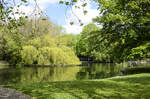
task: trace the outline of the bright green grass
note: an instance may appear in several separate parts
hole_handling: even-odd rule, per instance
[[[119,78],[115,78],[98,80],[80,81],[71,81],[57,82],[39,83],[28,83],[13,85],[14,86],[10,87],[18,90],[26,94],[30,95],[39,99],[150,99],[150,74],[135,74],[137,75],[132,75],[124,77]]]

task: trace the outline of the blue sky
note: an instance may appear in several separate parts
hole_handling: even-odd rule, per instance
[[[66,24],[65,19],[66,6],[65,5],[61,5],[57,3],[55,4],[49,4],[45,10],[46,10],[46,13],[50,18],[53,22],[55,22],[60,25],[65,25]]]
[[[82,31],[83,26],[79,26],[81,25],[78,23],[77,17],[74,16],[70,9],[67,9],[66,11],[66,7],[65,5],[61,5],[59,4],[59,0],[37,0],[37,2],[40,8],[45,12],[47,13],[45,14],[49,16],[52,21],[53,22],[58,24],[59,25],[60,25],[67,29],[66,30],[67,33],[78,34]],[[75,5],[71,8],[75,14],[80,19],[81,19],[84,24],[85,25],[86,25],[92,22],[92,18],[95,18],[99,13],[99,11],[95,8],[97,8],[97,4],[89,2],[89,0],[86,0],[87,4],[87,5],[84,9],[88,10],[88,12],[86,16],[83,13],[83,9],[75,9]],[[30,0],[31,4],[30,6],[24,6],[22,7],[22,11],[24,11],[26,13],[31,13],[33,10],[34,4],[34,0]],[[76,24],[73,25],[69,25],[70,21],[72,21]],[[79,1],[76,5],[82,5],[82,2]],[[66,12],[67,10],[67,14]]]

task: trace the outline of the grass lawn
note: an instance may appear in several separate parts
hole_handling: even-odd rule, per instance
[[[138,74],[134,75],[131,75],[119,78],[115,78],[98,80],[79,81],[72,81],[56,82],[38,83],[25,83],[13,85],[11,88],[16,89],[26,94],[30,95],[39,99],[150,99],[150,74]]]

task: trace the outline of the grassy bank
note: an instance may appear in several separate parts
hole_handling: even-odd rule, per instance
[[[39,99],[149,99],[150,97],[150,74],[137,74],[135,75],[131,75],[119,78],[115,78],[98,80],[80,81],[73,81],[57,82],[39,83],[27,83],[17,84],[10,87],[18,90],[26,94],[30,95]]]
[[[8,62],[1,60],[0,61],[0,65],[9,65]]]
[[[3,68],[7,68],[9,64],[8,62],[0,60],[0,69]]]

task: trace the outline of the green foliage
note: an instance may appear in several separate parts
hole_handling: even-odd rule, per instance
[[[56,38],[50,35],[46,35],[42,38],[41,39],[41,45],[44,47],[55,47],[56,45]]]
[[[63,50],[65,55],[64,54],[65,58],[64,56],[64,62],[68,64],[71,63],[74,65],[77,64],[81,64],[79,60],[76,56],[72,48],[66,47],[67,46],[62,46],[61,49]],[[73,57],[70,57],[71,56]]]
[[[139,46],[135,48],[132,48],[130,53],[128,57],[130,59],[135,59],[148,58],[150,57],[150,42],[146,43],[144,43],[144,44]]]
[[[29,41],[29,48],[23,49],[22,54],[27,56],[22,57],[22,60],[25,60],[25,64],[35,64],[33,63],[40,65],[49,65],[54,64],[52,65],[68,64],[74,65],[75,64],[80,64],[80,62],[78,58],[76,56],[73,51],[74,50],[70,48],[65,45],[59,44],[60,43],[55,41],[58,39],[49,35],[47,35],[45,36],[44,37],[40,39],[41,38],[36,38],[32,40]],[[35,56],[35,58],[30,57],[32,56]],[[34,51],[35,53],[31,52]],[[32,51],[29,50],[31,49]],[[32,53],[29,53],[30,52]],[[30,63],[27,63],[28,62]]]
[[[68,48],[73,46],[69,44],[71,43],[68,41],[70,36],[68,35],[66,35],[58,37],[54,37],[50,35],[46,34],[48,35],[43,36],[42,38],[36,37],[36,38],[29,41],[29,48],[23,49],[22,54],[23,55],[27,55],[21,58],[23,59],[21,60],[25,61],[24,64],[30,64],[47,65],[52,65],[69,64],[71,65],[80,64],[80,62],[79,60],[74,53],[72,48]],[[30,49],[34,51],[36,53],[33,53]],[[32,56],[35,56],[35,58],[30,57]],[[63,39],[65,40],[62,40]],[[68,46],[70,47],[67,47]],[[30,52],[32,53],[29,53]]]
[[[72,0],[72,2],[77,2],[77,0]]]
[[[38,57],[36,59],[29,63],[32,64],[34,63],[40,65],[51,65],[68,64],[72,64],[70,65],[76,64],[80,64],[80,62],[78,58],[76,56],[73,51],[73,49],[69,48],[69,47],[73,47],[72,46],[68,40],[67,42],[67,38],[69,41],[69,34],[68,36],[66,35],[67,36],[54,37],[50,35],[46,35],[41,38],[37,37],[36,38],[29,41],[29,45],[33,46],[38,52],[38,54],[34,54]],[[25,55],[27,54],[29,54],[24,51],[23,51]],[[25,60],[28,59],[24,57],[23,56],[23,60],[25,58]],[[31,56],[33,55],[31,54],[30,54]],[[35,52],[37,53],[36,50]],[[68,47],[66,46],[70,46]]]
[[[76,39],[72,37],[75,37],[71,35],[66,35],[58,37],[54,37],[50,35],[46,35],[41,38],[39,38],[39,37],[29,41],[29,44],[33,46],[38,49],[39,54],[38,52],[38,57],[37,64],[41,65],[45,65],[56,64],[54,65],[63,64],[72,64],[70,65],[76,64],[80,64],[79,60],[74,53],[72,48],[68,48],[73,46],[74,41],[71,40]],[[70,38],[71,36],[72,38]]]
[[[78,56],[92,57],[95,61],[107,61],[121,62],[125,60],[136,59],[144,58],[148,58],[150,53],[149,48],[147,45],[148,42],[150,42],[149,38],[150,36],[150,26],[149,28],[150,22],[150,13],[148,5],[150,5],[150,4],[149,0],[140,0],[142,1],[136,0],[99,0],[99,4],[100,4],[98,8],[101,12],[100,15],[95,18],[94,21],[101,25],[101,30],[99,31],[93,31],[89,31],[93,29],[89,27],[86,29],[84,28],[81,34],[80,40],[77,42],[76,51]]]
[[[67,34],[65,34],[59,37],[57,37],[57,45],[60,46],[66,46],[74,48],[76,44],[79,39],[79,35]]]
[[[40,37],[36,37],[38,38],[35,38],[29,41],[29,44],[37,48],[43,47],[42,46]]]
[[[37,59],[38,52],[36,48],[32,46],[28,45],[30,46],[23,46],[23,50],[21,50],[21,56],[23,64],[29,65],[30,64],[35,64],[35,63]]]
[[[2,31],[0,34],[0,47],[1,51],[0,55],[3,60],[5,60],[9,61],[9,63],[14,65],[18,64],[29,65],[33,64],[44,65],[50,65],[69,64],[80,64],[80,62],[78,58],[76,56],[71,48],[70,49],[67,47],[73,47],[73,41],[71,42],[68,41],[74,40],[73,39],[74,36],[65,35],[61,34],[62,28],[52,23],[49,20],[44,23],[48,25],[44,25],[42,22],[36,27],[39,27],[34,29],[33,29],[31,20],[29,21],[25,19],[23,19],[24,25],[14,28],[10,31],[6,25],[6,29],[0,29]],[[40,19],[39,19],[40,21],[42,20]],[[73,37],[72,38],[68,38],[71,37]]]
[[[75,22],[70,22],[70,25],[73,25],[74,23]]]
[[[71,49],[67,47],[60,47],[62,48],[55,47],[49,48],[51,47],[42,47],[44,48],[40,48],[39,51],[38,64],[43,65],[48,65],[52,64],[56,65],[65,64],[75,65],[76,64],[80,64],[80,61],[79,60],[75,55],[72,49]]]
[[[94,42],[96,42],[97,39],[95,39],[96,33],[98,33],[100,29],[94,24],[88,24],[88,25],[84,27],[81,33],[80,38],[76,44],[76,52],[78,56],[91,57],[91,55],[95,49],[95,45],[96,46]]]
[[[42,47],[44,48],[39,48],[39,52],[38,59],[37,61],[39,65],[49,65],[53,63],[50,61],[51,57],[52,52],[51,54],[51,49],[48,47]]]
[[[20,54],[21,46],[23,45],[24,41],[22,41],[21,36],[17,31],[17,30],[12,29],[11,31],[7,31],[9,30],[7,29],[3,31],[0,43],[1,48],[0,46],[1,55],[2,59],[8,61],[9,63],[15,65],[13,64],[17,64],[21,61]]]
[[[0,18],[0,33],[1,31],[0,36],[0,56],[2,60],[6,60],[7,61],[11,64],[13,65],[16,64],[16,65],[20,63],[21,61],[21,57],[20,50],[21,50],[24,43],[25,43],[21,33],[18,28],[19,27],[23,25],[24,24],[24,20],[23,19],[27,16],[22,17],[23,13],[20,13],[18,8],[19,6],[24,4],[25,2],[26,4],[26,0],[22,0],[19,2],[21,3],[16,5],[12,4],[16,1],[1,0],[3,1],[0,1],[0,13],[1,11]],[[17,18],[17,19],[13,17],[14,14],[19,16],[19,18]],[[17,11],[14,11],[14,5],[15,7]]]
[[[99,15],[96,19],[95,17],[95,21],[102,25],[101,33],[102,37],[102,40],[98,43],[102,44],[103,43],[108,46],[105,48],[108,49],[111,47],[110,53],[111,55],[112,53],[111,58],[117,61],[121,61],[130,59],[127,57],[137,58],[143,57],[144,54],[150,53],[148,52],[144,53],[140,50],[143,50],[142,44],[149,41],[148,37],[150,36],[149,32],[150,28],[148,27],[147,27],[150,23],[149,24],[150,19],[149,18],[148,19],[149,15],[145,13],[149,13],[149,8],[145,5],[149,5],[150,4],[149,0],[140,1],[136,0],[123,0],[125,1],[119,0],[100,0],[99,2],[101,5],[99,9],[100,10],[101,10],[102,15]],[[105,40],[107,40],[107,42],[102,42]],[[131,55],[131,53],[133,54],[135,55]],[[132,56],[136,55],[135,56],[135,57]],[[143,28],[146,27],[148,28]]]
[[[61,0],[58,2],[61,4],[65,3]]]

